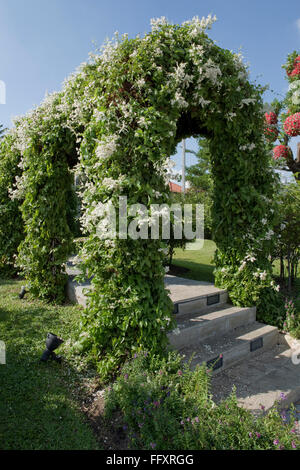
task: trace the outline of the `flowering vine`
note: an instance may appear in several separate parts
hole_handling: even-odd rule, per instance
[[[269,166],[263,134],[264,122],[262,109],[261,88],[248,82],[248,73],[240,56],[217,46],[205,33],[216,18],[197,18],[179,25],[169,24],[165,18],[153,20],[151,33],[132,39],[118,36],[66,81],[62,91],[46,98],[42,105],[16,123],[22,171],[10,186],[11,201],[19,198],[26,239],[19,246],[18,262],[25,274],[32,292],[48,298],[62,298],[66,279],[64,264],[73,248],[69,219],[70,215],[69,197],[72,192],[72,178],[74,172],[81,177],[82,228],[86,237],[81,254],[84,272],[92,278],[92,288],[88,296],[88,305],[81,319],[82,335],[81,347],[89,349],[97,361],[101,376],[108,377],[127,356],[140,349],[158,352],[167,344],[166,332],[173,326],[170,301],[164,287],[165,244],[161,240],[125,239],[104,240],[99,234],[99,224],[105,227],[106,221],[102,208],[105,203],[117,208],[121,196],[127,196],[128,204],[141,203],[147,206],[166,203],[169,199],[169,189],[166,181],[169,170],[166,164],[183,137],[203,135],[209,138],[215,191],[213,212],[214,237],[218,247],[216,258],[216,285],[228,287],[233,300],[248,305],[255,301],[257,292],[271,283],[270,275],[271,269],[263,251],[270,237],[262,218],[273,218],[267,207],[273,190],[274,176]],[[257,276],[245,275],[243,260],[253,265]],[[228,282],[228,272],[242,278],[242,284]],[[248,294],[238,300],[241,284]],[[256,242],[260,237],[263,241],[258,248]],[[253,291],[253,281],[258,288]]]

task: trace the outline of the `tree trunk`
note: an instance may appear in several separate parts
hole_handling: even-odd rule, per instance
[[[280,280],[283,281],[284,281],[284,260],[282,254],[280,257]]]
[[[286,160],[286,164],[288,168],[289,171],[293,172],[294,176],[297,181],[300,181],[300,143],[298,143],[297,146],[297,152],[296,159],[294,160],[292,151],[290,148],[290,153]],[[288,137],[285,141],[285,145],[288,145]]]
[[[289,252],[287,257],[288,265],[288,291],[290,294],[292,289],[291,280],[291,265],[290,254]]]
[[[169,253],[169,266],[171,267],[172,262],[173,258],[174,250],[171,246],[170,248]]]

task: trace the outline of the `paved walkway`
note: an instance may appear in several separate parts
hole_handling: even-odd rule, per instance
[[[281,409],[288,409],[292,403],[296,403],[296,419],[300,420],[300,365],[293,365],[291,358],[292,350],[286,345],[280,344],[249,360],[243,362],[212,377],[212,392],[214,398],[217,402],[226,397],[229,396],[234,386],[236,387],[236,393],[239,405],[245,407],[255,414],[262,413],[262,406],[266,411],[271,408],[277,399]]]

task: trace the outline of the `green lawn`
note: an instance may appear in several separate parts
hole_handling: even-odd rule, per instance
[[[21,285],[20,281],[0,281],[0,339],[6,343],[6,365],[0,365],[0,449],[35,449],[99,449],[98,444],[90,426],[79,408],[78,396],[81,382],[88,372],[84,363],[71,358],[67,339],[73,342],[79,311],[79,306],[53,306],[37,301],[19,300],[18,295]],[[52,332],[62,337],[66,341],[58,350],[67,358],[61,365],[52,361],[40,364],[39,359],[45,346],[45,340],[47,332]]]
[[[210,282],[214,282],[214,278],[213,273],[214,268],[213,259],[216,247],[215,243],[210,240],[205,240],[203,248],[200,250],[188,250],[176,249],[173,260],[173,264],[177,266],[186,268],[190,270],[189,272],[182,274],[182,277],[198,280]]]

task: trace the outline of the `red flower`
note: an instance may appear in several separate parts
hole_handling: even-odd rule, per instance
[[[292,71],[290,73],[287,69],[287,74],[289,77],[293,77],[299,75],[300,73],[300,56],[297,56],[294,61],[293,66],[294,67]]]
[[[273,148],[273,159],[276,160],[280,158],[287,158],[289,154],[289,147],[288,147],[284,145],[279,145]]]
[[[278,119],[277,115],[273,112],[267,113],[266,111],[265,115],[265,119],[268,124],[277,124]]]
[[[292,137],[295,136],[300,135],[300,111],[296,113],[291,115],[292,116],[287,117],[284,123],[284,132],[288,135]]]

